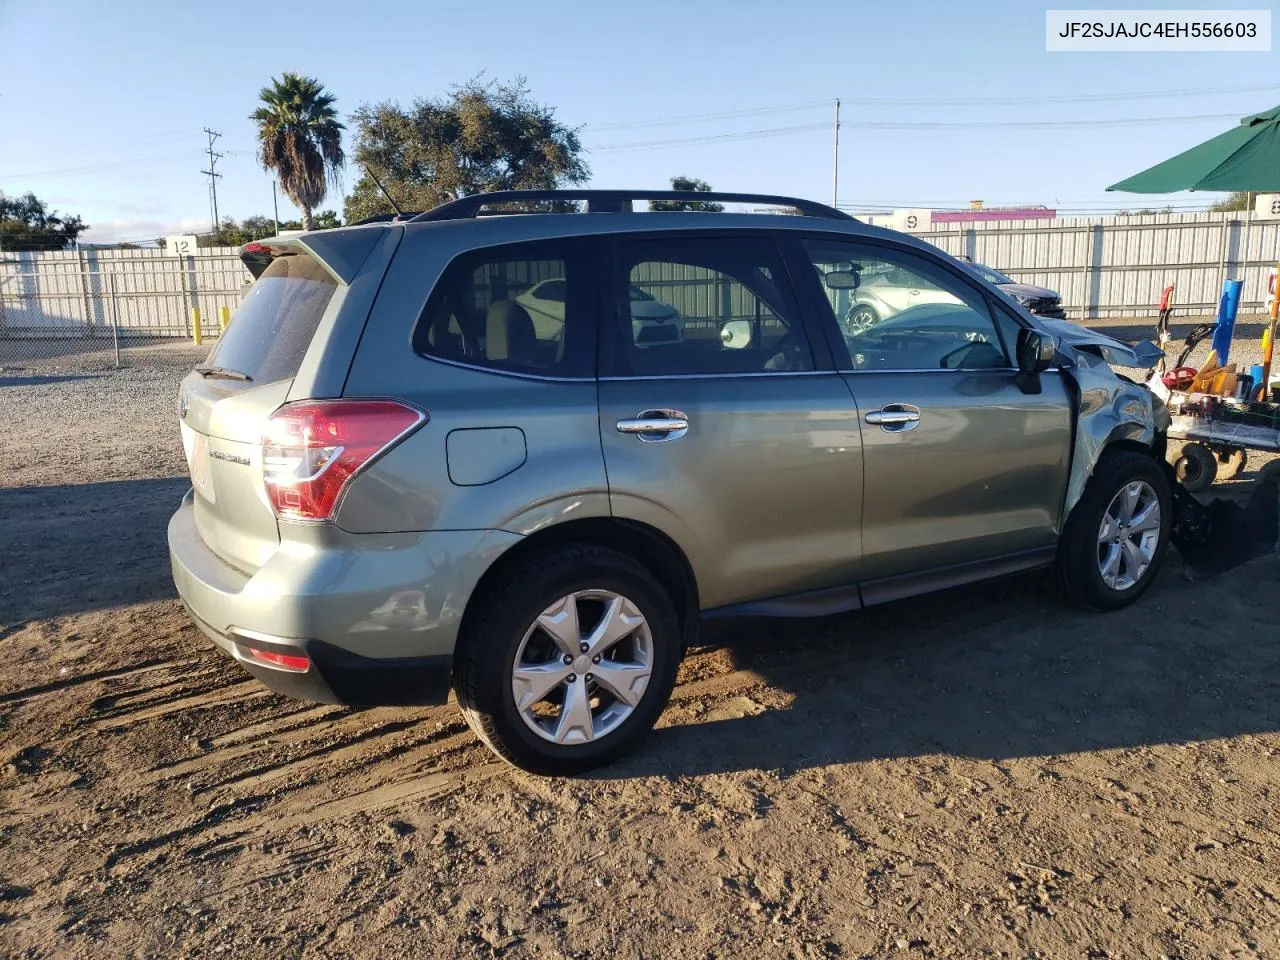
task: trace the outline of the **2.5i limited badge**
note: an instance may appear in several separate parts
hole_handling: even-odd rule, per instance
[[[251,465],[250,458],[212,449],[207,453],[211,458],[219,460],[247,466]]]

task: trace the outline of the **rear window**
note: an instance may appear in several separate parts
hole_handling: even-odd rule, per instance
[[[421,354],[481,368],[528,375],[576,378],[594,377],[596,305],[592,278],[583,261],[585,245],[553,239],[484,249],[458,258],[449,265],[425,306],[415,333],[414,348]]]
[[[276,257],[252,286],[208,360],[209,364],[246,374],[256,383],[270,383],[295,376],[320,320],[337,288],[337,282],[316,259],[306,254],[289,254]]]

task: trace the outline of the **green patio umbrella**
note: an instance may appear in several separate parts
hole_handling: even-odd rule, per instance
[[[1236,192],[1280,192],[1280,106],[1242,119],[1238,126],[1135,175],[1110,186],[1106,190],[1138,193],[1167,193],[1188,190],[1202,190]]]
[[[1242,118],[1238,126],[1137,174],[1110,186],[1106,190],[1138,193],[1167,193],[1188,190],[1204,190],[1238,192],[1280,192],[1280,106],[1270,110]],[[1263,359],[1263,400],[1268,396],[1277,323],[1277,303],[1273,301],[1266,347]]]

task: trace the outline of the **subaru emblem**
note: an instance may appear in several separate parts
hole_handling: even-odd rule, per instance
[[[185,392],[180,395],[180,404],[179,408],[180,418],[185,419],[188,413],[189,405],[188,395]]]

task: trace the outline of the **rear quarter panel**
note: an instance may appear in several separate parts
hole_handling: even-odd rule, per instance
[[[549,380],[510,375],[426,358],[413,353],[412,332],[429,295],[449,260],[476,247],[474,224],[439,224],[407,233],[387,271],[350,367],[344,391],[347,396],[393,397],[413,404],[428,413],[428,422],[354,480],[338,512],[337,525],[352,532],[498,529],[524,535],[565,520],[609,515],[608,491],[598,425],[597,385],[594,380]],[[523,458],[512,454],[512,438],[518,432],[525,444]],[[456,431],[471,431],[464,441],[448,439]],[[492,242],[506,242],[509,238],[498,236]]]

